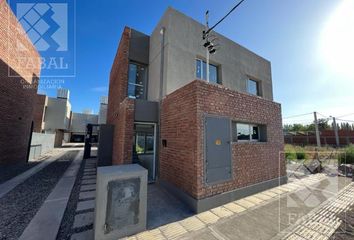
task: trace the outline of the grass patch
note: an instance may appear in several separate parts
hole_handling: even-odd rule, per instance
[[[342,150],[344,151],[338,155],[339,164],[354,164],[354,145],[350,145]]]

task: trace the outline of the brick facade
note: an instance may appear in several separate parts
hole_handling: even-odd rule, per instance
[[[282,155],[278,155],[284,148],[280,104],[244,93],[232,91],[220,85],[210,84],[204,81],[196,80],[165,97],[162,102],[161,125],[161,139],[167,140],[167,147],[160,147],[159,171],[160,179],[168,181],[196,199],[200,199],[276,178],[286,175],[285,166]],[[206,185],[204,178],[204,118],[205,114],[227,117],[232,120],[266,125],[267,131],[267,142],[242,143],[232,143],[232,180],[220,184]]]
[[[37,90],[38,79],[40,72],[40,60],[39,55],[9,7],[5,0],[0,2],[0,113],[0,164],[13,164],[26,162],[29,143],[31,132],[31,127],[33,116],[33,107]]]
[[[46,102],[46,98],[47,99],[46,95],[37,94],[35,100],[35,102],[33,114],[33,120],[34,124],[33,128],[33,132],[36,132],[41,133],[42,129],[42,125],[43,121]]]
[[[130,35],[131,29],[126,27],[123,32],[119,45],[110,74],[109,93],[108,98],[107,121],[108,124],[113,124],[116,120],[116,116],[119,109],[120,104],[127,96],[128,77],[129,59],[129,51]]]
[[[133,140],[134,126],[134,112],[135,100],[127,98],[121,102],[118,110],[117,115],[114,119],[113,125],[115,126],[114,129],[113,142],[112,163],[115,165],[124,164],[128,164],[132,163]]]
[[[112,151],[112,163],[116,165],[119,164],[127,164],[132,163],[133,140],[134,126],[134,111],[135,101],[127,97],[128,78],[129,58],[129,50],[131,34],[131,29],[125,26],[119,45],[110,74],[110,78],[107,113],[107,124],[114,125],[114,129]]]

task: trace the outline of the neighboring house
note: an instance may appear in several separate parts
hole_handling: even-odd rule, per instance
[[[5,164],[19,164],[26,163],[28,158],[31,134],[33,125],[33,109],[35,104],[38,80],[40,73],[40,56],[16,18],[6,1],[0,1],[0,97],[0,165]]]
[[[99,122],[99,115],[93,114],[91,109],[84,110],[83,113],[76,113],[71,111],[71,105],[69,99],[70,92],[66,89],[57,89],[57,98],[49,97],[43,95],[37,94],[36,99],[36,103],[34,111],[34,125],[33,132],[51,134],[55,134],[55,147],[61,147],[63,142],[84,142],[87,124],[93,124],[97,125]],[[104,106],[107,107],[107,101],[102,98],[103,103],[101,103],[100,112],[101,118],[106,117]],[[93,138],[97,140],[98,136],[97,127],[93,129]],[[105,121],[105,119],[101,119],[101,121]]]
[[[106,96],[102,96],[100,99],[100,105],[98,117],[98,124],[106,124],[107,118],[107,111],[108,97]]]
[[[69,90],[65,89],[57,89],[57,98],[47,97],[47,101],[40,101],[45,104],[40,106],[37,111],[40,112],[39,109],[43,109],[43,115],[41,132],[46,133],[55,134],[55,147],[59,147],[63,145],[62,144],[64,137],[64,133],[69,131],[70,124],[71,106],[69,99]],[[44,97],[38,96],[39,99]],[[34,125],[39,125],[39,122]]]
[[[70,128],[69,130],[70,134],[70,142],[84,142],[86,132],[86,128],[87,124],[98,124],[98,120],[99,116],[97,114],[79,113],[75,113],[73,112],[72,114]],[[93,136],[96,140],[97,142],[97,128],[93,128]]]
[[[210,56],[210,82],[206,82],[205,50],[202,39],[203,25],[169,7],[150,36],[146,35],[128,27],[124,29],[110,75],[110,80],[107,123],[114,125],[114,130],[112,160],[113,164],[121,164],[138,163],[147,168],[150,182],[158,180],[160,184],[184,200],[194,211],[199,212],[258,191],[287,182],[284,158],[282,152],[284,142],[282,132],[281,106],[273,101],[271,69],[270,62],[218,33],[213,33],[219,40],[220,48],[215,54]]]

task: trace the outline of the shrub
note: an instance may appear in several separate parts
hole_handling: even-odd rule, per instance
[[[297,148],[296,151],[296,156],[298,160],[303,160],[308,159],[307,155],[304,149],[300,148]]]
[[[295,160],[297,158],[295,148],[293,146],[289,145],[285,145],[285,159],[288,160]]]
[[[338,159],[340,164],[354,164],[354,145],[350,145],[342,150],[344,150],[345,151],[338,155]]]

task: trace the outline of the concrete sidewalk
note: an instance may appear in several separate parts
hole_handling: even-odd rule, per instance
[[[126,238],[135,240],[146,239],[152,239],[156,240],[161,239],[206,239],[210,240],[217,239],[238,239],[242,240],[267,239],[271,239],[275,237],[280,233],[288,229],[327,200],[337,196],[339,192],[351,182],[349,178],[335,177],[329,177],[323,174],[315,174],[302,179],[297,179],[289,183],[222,206],[167,225]]]
[[[41,207],[28,225],[22,234],[19,240],[55,240],[64,214],[73,186],[75,182],[77,173],[81,165],[83,154],[83,150],[79,151],[69,167],[66,170],[61,178],[42,205]]]

